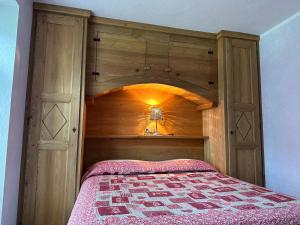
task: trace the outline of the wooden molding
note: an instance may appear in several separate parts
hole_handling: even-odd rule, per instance
[[[82,9],[68,7],[56,5],[33,2],[33,8],[34,10],[50,12],[61,14],[78,16],[85,17],[90,17],[92,13],[90,10],[86,10]]]
[[[229,37],[229,38],[233,38],[249,40],[258,41],[260,40],[260,37],[257,35],[250,34],[238,32],[229,31],[225,30],[221,30],[217,35],[217,39]]]
[[[38,150],[48,150],[52,151],[50,150],[57,151],[63,151],[68,150],[68,143],[56,141],[39,141],[38,144]]]
[[[86,95],[90,95],[93,96],[108,92],[111,90],[125,86],[136,84],[156,83],[168,85],[184,89],[191,92],[201,96],[212,102],[214,107],[218,105],[218,98],[217,94],[211,91],[206,89],[187,81],[185,81],[175,77],[169,78],[170,77],[152,76],[150,77],[138,75],[131,76],[126,76],[106,81],[102,83],[98,82],[90,83],[87,89]]]
[[[133,22],[101,17],[94,16],[90,17],[89,22],[98,24],[102,24],[128,28],[146,30],[159,32],[171,34],[182,35],[190,36],[195,37],[215,40],[218,36],[214,33],[211,33],[198,31],[186,30],[184,29],[174,28],[143,23]]]
[[[213,108],[211,107],[216,106],[216,103],[214,106],[214,103],[206,103],[208,104],[204,104],[197,106],[197,110],[203,110]]]
[[[151,135],[147,136],[139,135],[108,135],[106,136],[87,136],[84,138],[88,138],[105,139],[209,139],[209,137],[207,136],[192,136],[174,135],[161,135],[157,136]]]
[[[54,94],[42,93],[41,96],[42,101],[47,102],[52,102],[67,103],[71,102],[72,98],[72,95],[70,94]]]

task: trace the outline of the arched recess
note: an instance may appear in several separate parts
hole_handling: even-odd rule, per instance
[[[150,76],[148,77],[144,75],[136,75],[134,76],[130,76],[117,78],[102,82],[87,82],[86,90],[86,94],[87,98],[92,98],[95,96],[107,93],[117,89],[117,90],[125,86],[140,84],[158,84],[167,85],[175,87],[180,88],[194,94],[199,96],[209,102],[211,102],[212,106],[216,106],[218,103],[218,94],[216,88],[204,88],[189,82],[179,79],[175,77]]]

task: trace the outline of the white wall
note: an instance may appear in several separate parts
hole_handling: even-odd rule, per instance
[[[16,224],[18,204],[19,183],[20,175],[20,169],[22,150],[24,117],[28,70],[30,43],[32,16],[32,0],[18,0],[19,8],[19,15],[17,35],[17,40],[15,60],[14,70],[13,85],[11,100],[11,106],[9,130],[6,164],[4,195],[2,218],[2,225],[12,225]]]
[[[6,164],[7,148],[9,125],[9,120],[13,80],[14,70],[14,64],[16,44],[17,31],[18,17],[18,6],[14,0],[0,0],[0,220],[2,214],[4,189],[5,171]]]
[[[299,13],[274,28],[262,36],[260,45],[261,61],[262,99],[264,138],[265,166],[266,186],[276,191],[300,197],[300,86],[300,13]]]

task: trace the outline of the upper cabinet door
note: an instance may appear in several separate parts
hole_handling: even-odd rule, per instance
[[[29,125],[28,136],[26,165],[25,188],[22,224],[27,225],[65,225],[67,221],[75,200],[76,192],[76,176],[78,132],[79,126],[82,70],[83,36],[84,19],[80,17],[60,15],[48,13],[38,12],[35,33],[35,40],[33,56],[33,74],[31,92],[30,115],[31,120]]]
[[[201,89],[203,97],[210,99],[217,99],[218,93],[218,66],[217,42],[214,40],[189,37],[178,35],[172,35],[170,40],[169,62],[170,66],[172,79],[176,79],[179,82],[183,83],[187,86],[192,86],[196,89]]]
[[[168,56],[169,52],[169,44],[168,42],[164,42],[154,41],[149,40],[147,41],[146,42],[146,57],[144,71],[145,69],[145,74],[147,78],[151,77],[155,78],[158,77],[161,79],[165,79],[169,72]]]
[[[226,53],[227,74],[228,114],[229,150],[229,168],[230,174],[240,179],[253,183],[261,185],[263,181],[262,176],[262,152],[261,139],[260,116],[259,80],[258,69],[257,44],[256,41],[237,39],[225,39],[225,45],[227,50]]]
[[[178,35],[172,35],[170,39],[170,46],[169,59],[172,77],[176,78],[193,85],[196,85],[208,91],[216,90],[214,91],[217,96],[218,79],[217,62],[217,44],[215,40],[203,39],[197,38]]]
[[[87,66],[86,77],[88,81],[96,81],[100,85],[106,82],[117,82],[125,77],[140,75],[144,73],[146,42],[144,39],[138,37],[133,29],[111,26],[101,25],[97,26],[91,24],[89,28],[87,45],[88,43],[87,56]],[[93,72],[98,72],[100,75],[93,75]]]

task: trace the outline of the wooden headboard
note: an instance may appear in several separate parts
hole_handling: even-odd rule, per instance
[[[131,159],[152,161],[156,161],[185,158],[204,160],[204,143],[209,137],[197,136],[127,136],[121,135],[123,136],[113,136],[95,137],[85,138],[85,151],[83,163],[83,173],[91,165],[96,162],[106,160],[127,159]]]

